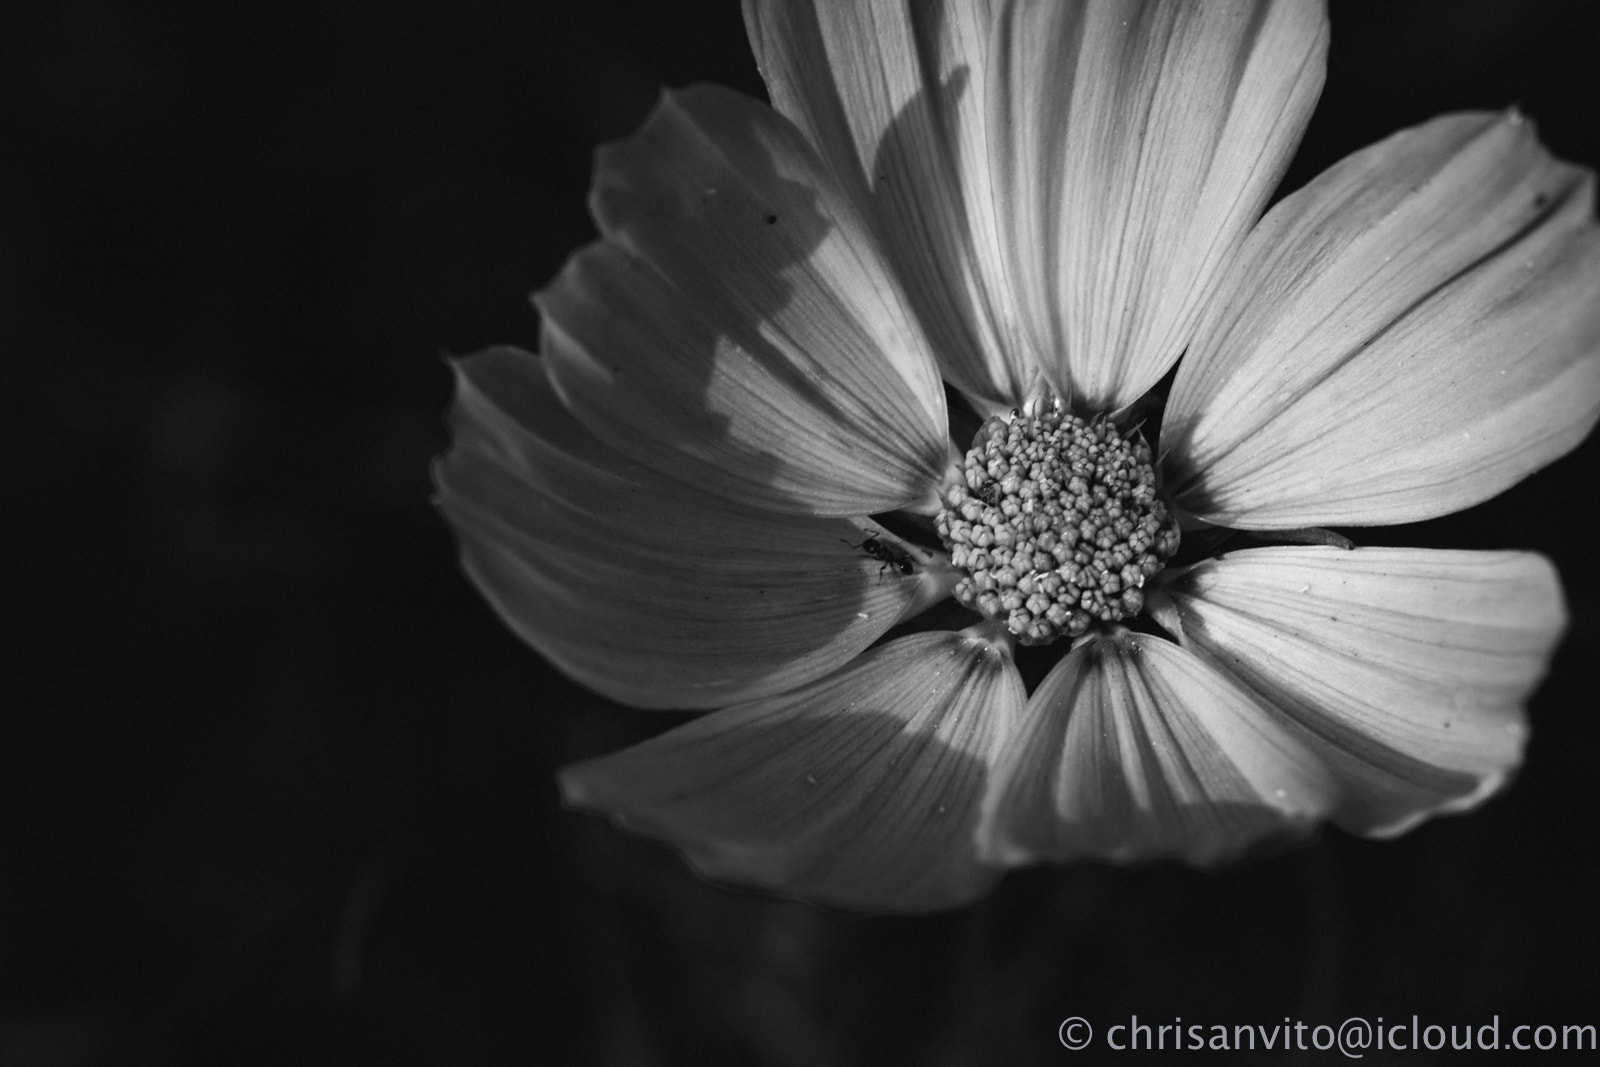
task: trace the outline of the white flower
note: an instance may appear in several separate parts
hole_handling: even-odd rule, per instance
[[[459,362],[454,447],[437,468],[441,505],[459,532],[466,569],[513,629],[574,678],[614,699],[647,707],[719,709],[642,745],[562,772],[568,800],[675,843],[708,876],[860,909],[927,910],[972,900],[1009,865],[1080,858],[1221,860],[1328,820],[1357,833],[1384,836],[1488,797],[1520,761],[1524,708],[1565,622],[1551,565],[1534,554],[1342,547],[1315,527],[1397,524],[1448,514],[1489,498],[1577,445],[1600,414],[1600,259],[1590,174],[1549,157],[1517,113],[1447,115],[1355,153],[1262,215],[1320,93],[1329,31],[1315,3],[746,2],[746,20],[774,107],[710,86],[669,93],[638,135],[600,153],[591,205],[602,234],[540,295],[542,355],[498,348]],[[1207,554],[1224,530],[1257,532],[1256,547]],[[1049,656],[1030,695],[1016,663]]]

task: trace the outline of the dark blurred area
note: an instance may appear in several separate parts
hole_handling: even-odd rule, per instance
[[[527,299],[593,231],[583,206],[593,146],[637,127],[662,86],[709,80],[761,94],[736,4],[316,0],[269,5],[55,0],[0,13],[0,302],[9,639],[0,754],[0,1067],[136,1064],[1031,1064],[1074,1060],[1055,1038],[1062,1018],[1273,1025],[1286,1016],[1335,1025],[1349,1014],[1447,1024],[1600,1023],[1600,926],[1595,907],[1600,591],[1591,558],[1597,442],[1470,514],[1366,537],[1372,543],[1534,548],[1554,558],[1566,580],[1573,626],[1533,707],[1534,739],[1516,786],[1472,816],[1440,820],[1392,843],[1324,833],[1313,846],[1220,873],[1090,868],[1019,873],[977,908],[929,918],[853,918],[702,884],[666,849],[559,808],[552,769],[646,736],[676,718],[617,708],[565,682],[503,628],[458,571],[451,536],[430,505],[429,459],[446,447],[447,353],[537,339]],[[1329,84],[1287,188],[1361,145],[1445,110],[1519,105],[1562,157],[1600,165],[1600,78],[1587,2],[1337,3]]]

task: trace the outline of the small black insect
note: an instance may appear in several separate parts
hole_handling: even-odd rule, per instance
[[[868,556],[880,562],[880,577],[885,567],[892,567],[903,575],[910,575],[915,572],[913,562],[909,554],[897,546],[874,537],[870,537],[858,544],[846,543],[865,552]]]

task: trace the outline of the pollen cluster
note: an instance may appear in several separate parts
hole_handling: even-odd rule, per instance
[[[987,422],[964,459],[964,482],[947,490],[936,526],[954,565],[966,572],[953,591],[958,602],[1004,624],[1026,645],[1081,635],[1097,621],[1112,622],[1137,614],[1143,607],[1143,584],[1160,570],[1179,544],[1178,526],[1158,496],[1150,448],[1136,430],[1125,436],[1107,419],[1087,421],[1059,409]]]

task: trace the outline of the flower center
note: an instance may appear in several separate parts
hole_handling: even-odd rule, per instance
[[[966,572],[952,591],[958,602],[990,618],[1002,620],[1024,644],[1040,644],[1084,633],[1096,621],[1112,622],[1138,614],[1144,603],[1142,588],[1179,546],[1179,527],[1158,496],[1150,448],[1136,430],[1124,435],[1105,418],[1088,422],[1054,407],[1037,414],[990,419],[979,432],[964,461],[964,482],[947,490],[936,526],[954,565]]]

